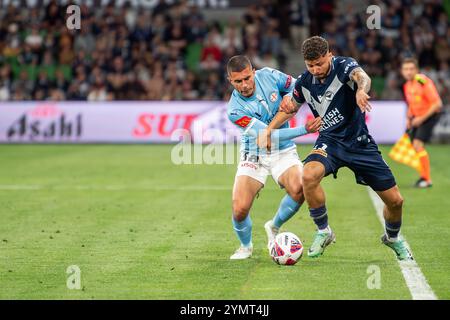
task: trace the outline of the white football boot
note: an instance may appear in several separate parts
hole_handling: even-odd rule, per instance
[[[268,242],[267,247],[270,252],[271,248],[271,244],[275,241],[275,237],[277,236],[279,232],[279,228],[275,227],[273,223],[273,220],[270,220],[265,223],[264,227],[268,238]]]
[[[246,247],[242,246],[239,247],[231,257],[230,255],[230,260],[239,260],[251,258],[253,250],[253,245],[254,244],[250,243],[250,246]]]

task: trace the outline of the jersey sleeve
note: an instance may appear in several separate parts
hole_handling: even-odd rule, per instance
[[[307,130],[306,130],[305,126],[299,126],[292,128],[272,129],[271,134],[271,138],[275,141],[281,141],[290,140],[303,135],[308,134]],[[267,124],[266,124],[259,120],[255,118],[253,118],[247,128],[245,129],[244,134],[257,138],[260,133],[267,128]]]
[[[431,104],[432,104],[436,103],[440,101],[440,97],[436,87],[434,83],[431,79],[427,78],[425,81],[424,86],[424,95],[427,101]]]
[[[303,104],[305,101],[305,99],[302,93],[302,77],[300,76],[295,82],[293,92],[293,97],[295,101],[299,104]]]
[[[404,83],[402,87],[403,91],[404,102],[405,101],[407,105],[407,117],[410,118],[412,117],[412,113],[411,109],[409,105],[409,102],[407,93],[408,87],[408,83]]]
[[[278,70],[266,67],[267,68],[264,68],[266,72],[269,72],[276,82],[277,89],[282,93],[288,93],[292,92],[294,85],[293,77],[282,72]]]
[[[345,58],[345,62],[341,63],[343,64],[342,68],[342,81],[345,83],[351,80],[350,77],[350,75],[354,69],[359,68],[360,68],[360,66],[356,60],[350,57],[346,57],[348,58]]]
[[[243,110],[238,108],[231,108],[227,111],[228,117],[228,119],[238,128],[242,131],[244,131],[249,127],[251,120],[252,122],[252,117]]]

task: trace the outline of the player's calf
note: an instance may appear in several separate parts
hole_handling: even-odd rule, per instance
[[[273,223],[274,227],[279,229],[282,225],[290,219],[299,209],[301,205],[302,204],[295,200],[288,194],[283,197],[277,212],[273,219]]]
[[[240,222],[246,219],[249,213],[251,206],[252,205],[248,203],[239,199],[235,199],[232,203],[233,219]]]
[[[232,222],[233,228],[240,242],[240,246],[230,258],[233,260],[246,259],[251,257],[253,248],[252,241],[252,221],[249,214],[249,207],[245,205],[241,202],[237,200],[233,200],[233,211]]]
[[[317,161],[313,161],[307,163],[304,168],[302,180],[303,182],[303,192],[306,200],[310,208],[319,208],[325,204],[325,195],[323,190],[320,185],[320,183],[323,177],[325,172],[325,168],[323,164]]]
[[[236,220],[234,214],[232,220],[233,228],[241,244],[234,254],[229,258],[233,260],[250,258],[252,254],[253,247],[252,240],[252,221],[248,213],[243,220],[239,221]]]
[[[246,207],[240,207],[233,205],[233,213],[232,220],[233,228],[237,236],[240,241],[242,246],[247,246],[251,243],[252,221],[249,214],[249,209]]]
[[[404,200],[399,191],[398,192],[398,187],[395,187],[390,190],[380,193],[379,194],[381,198],[385,204],[384,211],[384,216],[385,220],[391,223],[395,223],[399,222],[401,226],[402,212]]]
[[[384,201],[385,205],[383,214],[385,221],[385,236],[389,241],[394,242],[398,240],[398,236],[401,228],[402,222],[402,210],[404,201],[397,187],[392,188],[392,189],[378,193],[383,201]]]
[[[303,201],[303,195],[298,196],[301,202],[291,197],[289,194],[286,194],[282,200],[279,207],[277,212],[272,220],[267,221],[264,227],[268,238],[268,242],[267,246],[270,251],[271,244],[274,240],[279,231],[280,227],[295,215],[298,211]]]
[[[385,234],[381,238],[381,242],[393,250],[399,260],[409,260],[413,259],[410,252],[404,243],[399,237],[402,221],[402,212],[404,200],[397,186],[396,186],[384,191],[376,191],[385,204],[384,210],[385,228]]]

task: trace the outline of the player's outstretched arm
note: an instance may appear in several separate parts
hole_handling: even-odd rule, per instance
[[[322,121],[320,117],[317,117],[312,120],[308,121],[305,126],[300,126],[292,128],[274,129],[271,130],[271,138],[275,141],[280,141],[289,140],[300,136],[319,131],[322,125]]]
[[[317,132],[320,128],[322,124],[321,118],[319,117],[314,119],[307,122],[305,126],[300,126],[292,128],[273,129],[269,132],[271,132],[271,139],[275,139],[279,141],[283,141],[292,139],[310,133]],[[248,127],[243,133],[253,137],[260,138],[260,136],[264,136],[268,135],[267,125],[259,120],[255,118],[253,118]],[[267,147],[263,145],[259,147]]]
[[[276,129],[283,125],[286,122],[292,118],[295,114],[298,111],[299,107],[297,103],[293,98],[291,95],[285,95],[283,98],[282,102],[280,104],[279,109],[277,113],[270,123],[267,129],[269,130]]]
[[[257,141],[258,147],[263,148],[267,148],[268,152],[271,149],[272,141],[281,142],[281,141],[290,140],[300,136],[319,131],[322,126],[322,119],[318,117],[314,119],[307,122],[304,126],[300,126],[292,128],[274,129],[269,131],[267,126],[263,123],[256,119],[254,119],[255,123],[259,121],[258,125],[254,126],[253,130],[249,130],[248,134],[252,136],[257,137]]]
[[[357,67],[351,71],[350,76],[349,74],[350,79],[356,83],[358,87],[356,94],[356,101],[362,112],[366,112],[366,111],[370,112],[371,108],[372,108],[368,101],[371,98],[368,94],[370,90],[371,86],[371,79],[367,74],[361,67]]]

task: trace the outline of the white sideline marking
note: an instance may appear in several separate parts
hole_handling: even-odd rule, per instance
[[[399,265],[401,269],[403,276],[411,294],[413,300],[437,300],[437,297],[428,283],[420,268],[415,260],[411,261],[402,261],[398,260]],[[383,211],[384,203],[374,191],[368,186],[369,195],[371,199],[376,210],[377,215],[384,228],[384,222]],[[401,236],[405,244],[408,248],[412,254],[411,249],[405,238]]]

